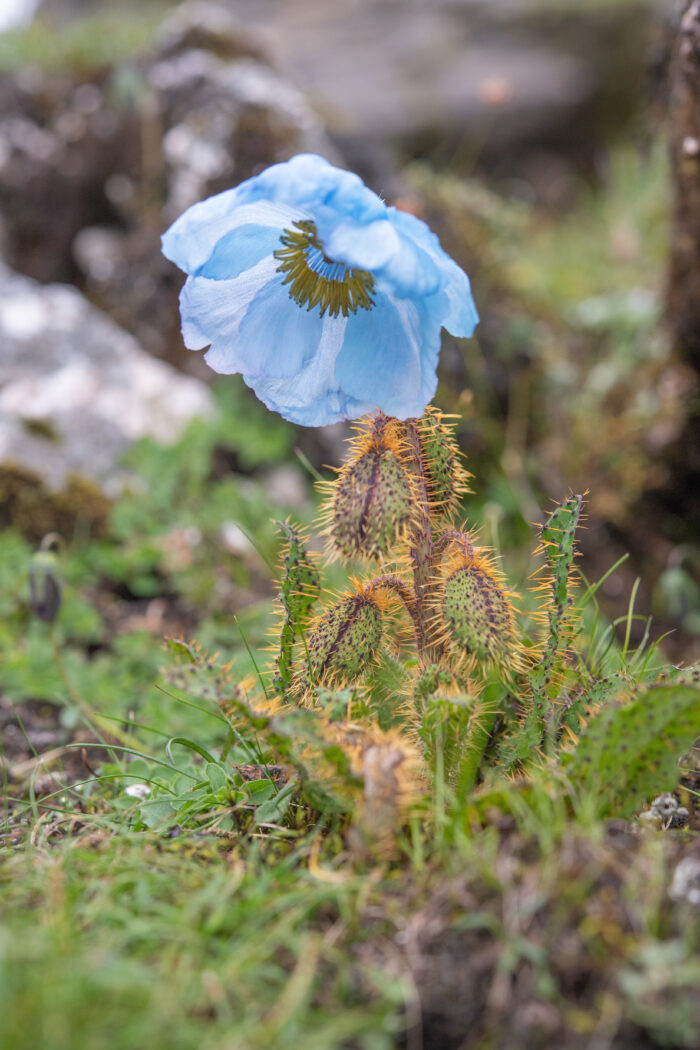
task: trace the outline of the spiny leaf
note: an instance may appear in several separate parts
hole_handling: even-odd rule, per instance
[[[625,676],[619,673],[615,673],[603,678],[593,680],[583,686],[579,695],[575,696],[565,713],[563,723],[576,734],[580,733],[582,727],[601,706],[614,698],[628,682]]]
[[[524,720],[499,749],[498,764],[504,772],[527,762],[541,751],[546,734],[551,744],[558,728],[553,716],[556,712],[552,704],[561,675],[566,650],[571,638],[570,613],[572,602],[570,591],[571,571],[575,555],[575,532],[580,518],[583,496],[574,494],[551,512],[541,529],[541,545],[536,553],[543,552],[546,559],[546,581],[543,586],[549,593],[550,599],[547,606],[547,637],[541,658],[534,663],[529,675],[532,692],[530,707]]]
[[[551,601],[548,608],[548,635],[542,659],[535,664],[529,674],[533,693],[533,707],[527,721],[534,722],[543,729],[547,721],[551,700],[556,693],[556,684],[565,652],[570,640],[571,576],[575,554],[575,532],[580,519],[582,504],[582,495],[575,495],[568,498],[549,515],[541,530],[542,549],[545,555],[549,572],[549,586],[551,590]]]
[[[607,706],[592,720],[583,734],[567,770],[574,787],[591,790],[596,793],[600,815],[630,816],[646,800],[660,792],[673,790],[680,776],[678,761],[693,745],[700,731],[700,688],[694,685],[671,685],[651,686],[628,703],[615,703]]]
[[[320,578],[317,570],[311,561],[298,532],[287,523],[280,521],[278,525],[286,534],[288,545],[283,559],[284,577],[281,589],[280,598],[284,611],[284,618],[281,631],[279,656],[277,662],[278,671],[276,685],[285,696],[289,692],[292,682],[292,664],[294,643],[304,624],[313,604],[320,593]]]

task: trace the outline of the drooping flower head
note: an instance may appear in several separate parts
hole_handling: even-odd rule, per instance
[[[457,336],[470,336],[478,320],[467,276],[442,249],[437,238],[417,217],[388,206],[355,175],[335,167],[319,156],[305,153],[271,168],[231,189],[190,207],[163,236],[163,253],[189,275],[180,295],[183,338],[189,349],[209,348],[204,359],[218,373],[238,373],[268,407],[295,423],[316,426],[364,415],[378,408],[397,419],[419,417],[434,394],[442,326]]]

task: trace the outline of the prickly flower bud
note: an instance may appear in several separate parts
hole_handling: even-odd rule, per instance
[[[518,649],[515,643],[513,611],[509,593],[505,589],[494,567],[484,555],[461,553],[448,569],[442,594],[441,609],[445,640],[454,648],[476,661],[514,664]]]
[[[372,659],[381,640],[382,626],[379,606],[373,598],[361,593],[347,596],[321,617],[308,640],[308,675],[304,672],[304,678],[308,681],[331,685],[354,681],[365,669]]]
[[[469,475],[460,462],[461,454],[450,428],[439,411],[429,406],[419,422],[419,430],[422,460],[427,480],[432,511],[441,516],[450,514],[457,505],[462,495],[469,491],[468,484]]]
[[[337,550],[347,558],[371,558],[387,556],[405,529],[411,514],[411,484],[407,473],[399,459],[390,449],[373,447],[363,452],[355,462],[345,469],[338,480],[328,525],[328,531]]]
[[[40,549],[35,553],[30,564],[29,571],[30,602],[35,615],[44,622],[51,623],[55,620],[60,607],[62,594],[57,553],[58,536],[50,533],[42,542]]]

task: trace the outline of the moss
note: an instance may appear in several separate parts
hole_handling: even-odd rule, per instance
[[[44,535],[54,530],[64,537],[69,537],[79,528],[83,531],[89,531],[94,535],[102,535],[106,532],[107,518],[111,503],[96,485],[76,475],[69,476],[66,484],[60,492],[50,492],[38,476],[15,464],[5,464],[0,467],[0,528],[14,527],[31,542],[39,542]]]

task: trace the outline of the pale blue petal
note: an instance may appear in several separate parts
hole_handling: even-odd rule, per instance
[[[428,324],[428,330],[424,332],[419,311],[412,302],[381,295],[372,311],[360,311],[349,320],[344,342],[336,363],[336,379],[343,390],[359,401],[371,401],[387,414],[402,419],[421,415],[436,386],[435,370],[440,342],[440,322]]]
[[[313,154],[301,154],[284,163],[274,165],[237,188],[242,200],[264,200],[281,202],[308,210],[318,219],[320,209],[335,213],[339,218],[351,218],[359,222],[368,222],[385,216],[386,207],[380,197],[366,187],[356,174],[335,167],[323,158]]]
[[[234,278],[254,266],[266,256],[271,256],[276,249],[280,248],[282,231],[280,227],[249,224],[236,228],[220,238],[206,262],[195,273],[200,276],[221,280]]]
[[[442,248],[438,238],[423,221],[412,215],[393,208],[388,208],[389,220],[395,227],[422,247],[442,272],[444,281],[443,287],[447,298],[447,306],[440,323],[452,334],[459,337],[468,337],[472,335],[479,318],[472,296],[470,283],[466,274]]]
[[[248,356],[249,363],[246,370],[247,374],[279,379],[287,379],[293,376],[317,354],[323,328],[323,320],[318,311],[308,311],[289,298],[287,287],[282,285],[278,275],[275,280],[268,283],[254,298],[242,319],[238,334],[238,340],[254,349]]]
[[[193,275],[214,276],[204,272],[208,261],[215,252],[221,240],[233,231],[245,226],[254,225],[275,229],[280,231],[291,226],[293,222],[308,216],[297,208],[292,208],[284,204],[262,201],[242,205],[238,204],[237,191],[227,191],[208,200],[192,206],[161,237],[163,254],[187,273]]]
[[[238,337],[240,325],[250,304],[263,287],[272,280],[278,281],[275,259],[266,258],[239,277],[228,281],[189,276],[181,292],[180,301],[183,337],[186,345],[191,349],[200,349],[211,343],[212,349],[207,356],[208,363],[216,362],[216,370],[228,374],[249,369],[255,357],[255,348],[244,344]]]
[[[239,372],[269,408],[302,425],[321,425],[359,416],[379,407],[389,415],[404,418],[420,416],[434,394],[442,325],[457,335],[470,335],[478,319],[467,277],[441,247],[437,238],[420,219],[386,206],[356,175],[336,168],[320,157],[307,154],[275,166],[235,188],[189,209],[163,237],[164,252],[190,275],[180,296],[185,344],[196,350],[210,345],[205,359],[219,373]],[[301,308],[287,293],[274,256],[284,232],[303,220],[314,221],[326,258],[354,269],[368,270],[374,278],[374,308],[343,317],[321,316],[319,307]]]
[[[389,293],[399,297],[410,297],[434,294],[441,287],[442,281],[441,271],[422,248],[404,236],[387,220],[371,222],[364,226],[348,223],[337,224],[325,237],[320,235],[327,255],[350,266],[370,271],[386,289]]]
[[[247,374],[242,377],[267,407],[291,421],[304,426],[319,426],[366,414],[375,407],[373,400],[359,401],[340,388],[335,375],[336,358],[343,342],[349,321],[341,316],[335,318],[325,315],[315,355],[293,378],[287,380],[273,379]]]
[[[385,220],[378,220],[364,225],[346,222],[329,224],[326,230],[322,225],[318,231],[328,257],[352,267],[364,269],[375,272],[385,266],[401,248],[401,237],[391,224]]]

